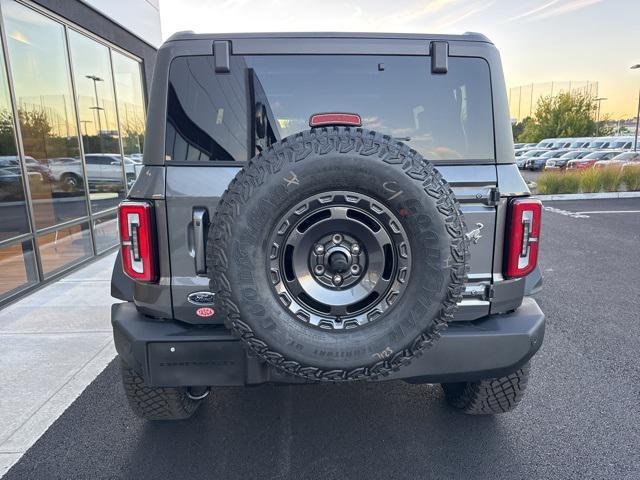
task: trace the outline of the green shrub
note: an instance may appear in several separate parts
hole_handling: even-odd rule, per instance
[[[640,165],[628,165],[622,169],[621,179],[625,186],[628,191],[640,191]]]
[[[581,175],[577,172],[565,172],[561,177],[561,182],[560,193],[578,193],[580,189],[580,179]]]
[[[599,184],[602,190],[606,192],[613,192],[618,191],[621,183],[621,175],[619,167],[607,167],[599,169]]]
[[[587,193],[594,193],[599,191],[601,187],[600,175],[600,171],[594,168],[588,168],[581,173],[580,178],[580,185],[582,192]]]
[[[555,194],[560,193],[560,189],[562,182],[562,175],[557,173],[551,172],[544,172],[537,178],[537,192],[540,194]]]

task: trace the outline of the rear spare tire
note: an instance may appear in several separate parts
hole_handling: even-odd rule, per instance
[[[464,288],[469,257],[463,218],[453,193],[438,171],[415,151],[389,137],[361,129],[332,127],[314,129],[283,139],[247,163],[223,194],[210,228],[207,250],[211,289],[217,296],[218,314],[224,317],[228,327],[257,355],[279,369],[311,380],[342,381],[375,378],[400,368],[434,342],[453,315]]]

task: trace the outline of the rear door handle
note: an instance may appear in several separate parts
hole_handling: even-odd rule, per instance
[[[195,270],[196,274],[206,274],[206,238],[208,231],[209,218],[208,211],[205,207],[195,207],[193,210],[192,217],[194,232],[194,250]]]

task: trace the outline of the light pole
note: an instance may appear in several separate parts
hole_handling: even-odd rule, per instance
[[[596,132],[595,136],[597,137],[599,132],[599,119],[600,115],[601,101],[607,100],[607,98],[603,97],[599,97],[594,100],[598,102],[597,112],[596,125]]]
[[[90,107],[90,109],[96,110],[97,116],[98,136],[102,135],[101,134],[101,128],[100,111],[104,109],[99,106],[99,101],[97,89],[97,82],[105,80],[95,75],[85,75],[85,77],[93,81],[94,85],[94,89],[96,105],[95,107]]]
[[[636,119],[635,133],[634,142],[634,152],[637,151],[638,137],[638,133],[640,121],[640,90],[639,88],[638,99],[638,107]],[[640,64],[637,64],[630,67],[632,69],[636,69],[640,68]]]

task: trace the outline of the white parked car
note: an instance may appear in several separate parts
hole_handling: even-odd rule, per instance
[[[85,154],[85,160],[88,182],[91,185],[116,185],[122,182],[123,175],[122,166],[122,160],[119,154]],[[76,190],[81,187],[83,176],[81,160],[78,158],[62,157],[64,158],[54,158],[49,160],[49,167],[55,180],[60,183],[63,188],[71,191]],[[134,162],[125,160],[124,164],[128,185],[136,178]]]

